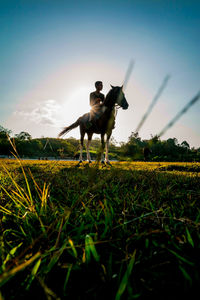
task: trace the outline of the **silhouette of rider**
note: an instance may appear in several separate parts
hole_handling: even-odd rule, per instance
[[[102,113],[102,109],[103,103],[105,99],[105,97],[103,93],[101,93],[101,91],[103,88],[103,84],[101,81],[97,81],[95,82],[95,86],[96,90],[94,92],[90,93],[90,107],[91,105],[90,117],[89,121],[94,121],[94,122],[100,117]]]
[[[96,81],[95,84],[96,91],[91,93],[90,94],[90,104],[92,108],[93,106],[101,104],[104,100],[105,98],[104,94],[103,94],[100,92],[103,88],[103,83],[100,81]]]

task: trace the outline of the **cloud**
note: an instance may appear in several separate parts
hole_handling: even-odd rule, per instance
[[[59,126],[59,122],[57,117],[56,119],[56,117],[61,110],[61,106],[54,100],[53,99],[49,99],[49,100],[44,101],[37,104],[37,107],[33,109],[28,111],[24,110],[19,110],[14,112],[14,116],[15,115],[19,116],[27,120],[29,120],[37,124],[52,126],[56,127]]]

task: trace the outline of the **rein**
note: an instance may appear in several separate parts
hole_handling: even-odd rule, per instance
[[[121,108],[122,107],[118,104],[115,104],[115,107],[117,110]]]
[[[115,104],[114,108],[115,106],[115,118],[116,118],[118,111],[121,107],[119,104]]]

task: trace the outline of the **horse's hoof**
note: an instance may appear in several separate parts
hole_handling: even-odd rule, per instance
[[[89,159],[88,164],[91,164],[93,162],[90,160]]]
[[[101,162],[102,168],[105,168],[106,166],[105,161],[102,160]]]
[[[110,166],[111,166],[113,165],[109,162],[111,161],[106,161],[106,164]]]
[[[77,167],[79,167],[81,165],[82,161],[81,159],[76,166]]]

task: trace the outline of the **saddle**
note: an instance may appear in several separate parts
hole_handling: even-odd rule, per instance
[[[100,118],[102,116],[106,109],[106,107],[98,104],[94,105],[93,105],[89,113],[90,115],[90,121],[94,121],[94,122]]]
[[[91,112],[89,112],[85,114],[81,117],[81,122],[85,124],[86,124],[87,129],[88,127],[89,129],[92,125],[96,127],[96,123],[98,119],[102,116],[106,109],[106,106],[94,105],[90,111]],[[110,129],[114,129],[115,127],[115,110],[113,110],[111,116],[110,120],[109,121],[109,125]]]

